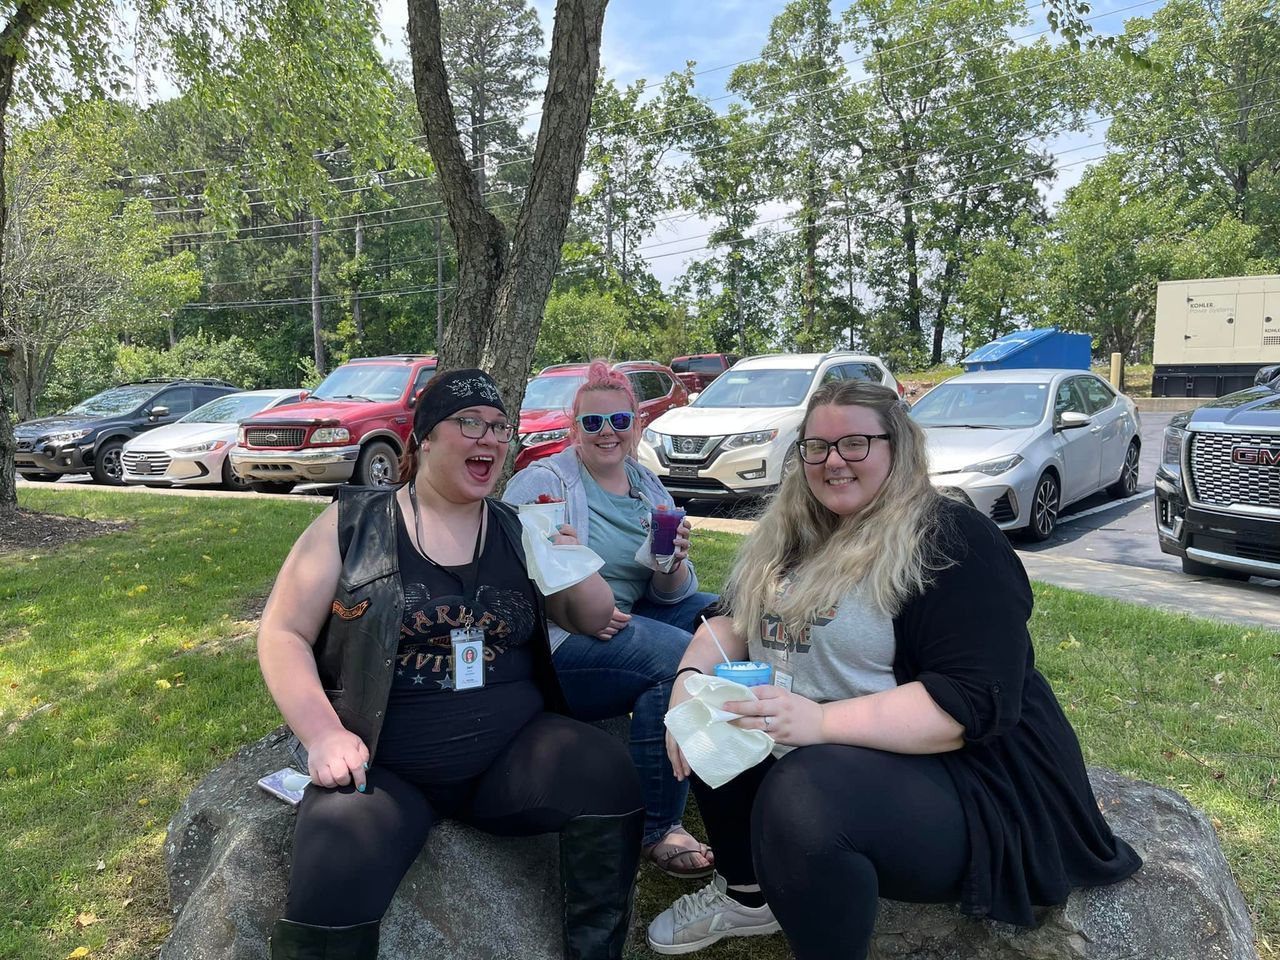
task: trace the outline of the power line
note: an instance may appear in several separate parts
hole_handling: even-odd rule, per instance
[[[1026,176],[1002,179],[981,184],[968,184],[962,189],[940,194],[929,194],[902,205],[901,210],[952,198],[969,191],[993,188],[1024,182],[1033,183],[1049,174],[1105,158],[1105,153],[1033,171]],[[632,253],[639,259],[646,262],[740,245],[761,239],[760,234],[655,254],[645,254],[644,251],[709,237],[717,231],[638,247]],[[225,309],[255,306],[311,303],[311,297],[301,297],[277,301],[243,301],[235,303],[199,303],[186,305],[193,309]],[[443,292],[454,285],[444,287],[362,292],[357,297],[403,295],[426,292]],[[603,263],[603,257],[598,256],[574,265],[566,273],[582,273]],[[1147,146],[1152,148],[1177,142],[1198,134],[1185,134],[1147,142]],[[1056,157],[1105,144],[1092,142],[1051,154]],[[784,236],[807,228],[810,224],[802,224],[788,229],[769,232],[764,236]],[[814,217],[813,225],[838,222],[846,218],[836,215]],[[765,221],[758,221],[751,226],[758,227],[791,219],[793,213]],[[984,176],[1009,167],[1005,165],[992,169],[975,170],[970,176]],[[348,299],[350,294],[325,295],[320,302],[332,302]],[[1279,110],[1264,114],[1259,119],[1280,116]],[[1280,102],[1280,97],[1255,105],[1262,106]],[[954,183],[964,183],[969,177],[959,177]]]

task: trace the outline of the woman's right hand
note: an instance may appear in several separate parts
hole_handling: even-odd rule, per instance
[[[681,782],[691,775],[692,771],[690,766],[681,749],[668,729],[665,735],[666,750],[676,779]],[[691,698],[691,694],[685,689],[683,681],[691,674],[687,672],[676,677],[669,702],[668,710],[674,709],[678,705]]]
[[[308,745],[308,771],[312,781],[320,786],[332,788],[354,782],[356,789],[363,793],[366,781],[365,773],[369,756],[368,749],[360,737],[342,727],[338,727],[320,735]]]

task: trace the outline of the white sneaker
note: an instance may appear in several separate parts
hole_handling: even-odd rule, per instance
[[[647,940],[650,947],[661,955],[678,955],[694,952],[729,936],[750,936],[771,934],[779,931],[780,927],[767,904],[756,908],[744,906],[727,895],[726,881],[716,872],[709,884],[700,890],[681,897],[668,909],[656,917],[648,927]]]

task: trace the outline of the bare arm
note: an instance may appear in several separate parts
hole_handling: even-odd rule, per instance
[[[725,703],[725,709],[742,714],[745,719],[733,722],[745,729],[764,729],[779,743],[795,746],[823,743],[848,744],[904,754],[934,754],[952,751],[963,747],[963,726],[936,704],[922,684],[914,681],[891,689],[859,697],[822,704],[776,686],[754,688],[755,700]]]
[[[597,572],[578,584],[546,597],[547,616],[565,630],[572,633],[594,636],[608,627],[615,607],[613,593],[607,582]],[[570,525],[562,524],[553,542],[558,545],[565,544],[577,544],[576,533]]]
[[[312,649],[329,613],[342,568],[337,535],[337,504],[326,509],[298,539],[280,570],[261,619],[258,641],[259,664],[268,688],[286,722],[308,751],[310,776],[323,786],[335,786],[354,781],[362,790],[368,750],[359,738],[345,729],[324,693]]]

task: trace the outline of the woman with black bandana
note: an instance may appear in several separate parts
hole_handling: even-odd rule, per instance
[[[377,957],[379,921],[437,819],[449,817],[501,836],[559,832],[566,955],[571,960],[617,960],[625,940],[643,819],[637,776],[625,746],[599,729],[565,718],[547,641],[547,617],[574,633],[603,630],[613,610],[613,594],[600,576],[544,598],[527,575],[515,512],[490,497],[514,431],[496,386],[481,370],[437,374],[421,394],[400,488],[348,490],[301,535],[283,566],[263,614],[258,647],[266,684],[306,754],[311,783],[298,810],[288,902],[271,938],[273,960],[338,955],[349,960]],[[561,526],[557,543],[575,543],[574,531]]]

